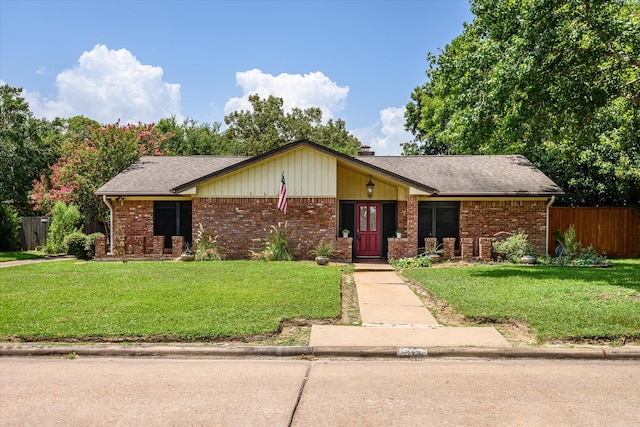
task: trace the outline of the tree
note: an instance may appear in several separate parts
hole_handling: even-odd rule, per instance
[[[118,122],[110,125],[98,126],[89,121],[85,130],[77,128],[66,136],[61,148],[62,156],[49,169],[49,173],[41,176],[34,184],[31,197],[36,204],[36,209],[46,212],[51,211],[57,201],[75,204],[85,219],[93,219],[107,223],[108,213],[106,206],[94,194],[97,189],[144,155],[164,155],[168,152],[163,147],[168,135],[158,131],[153,124],[122,125]]]
[[[340,120],[334,121],[330,119],[326,125],[322,125],[322,111],[316,107],[304,109],[295,108],[289,113],[285,113],[283,107],[283,99],[270,96],[266,99],[261,99],[259,95],[252,95],[248,98],[252,105],[252,111],[235,111],[224,118],[225,122],[228,126],[224,136],[227,140],[227,147],[231,152],[227,154],[255,156],[300,139],[308,139],[349,155],[355,155],[360,147],[360,142],[345,129],[344,121]]]
[[[228,154],[227,142],[220,131],[221,124],[216,122],[211,124],[207,123],[201,123],[189,118],[185,119],[180,126],[177,122],[175,116],[174,117],[161,119],[156,126],[159,131],[166,134],[170,134],[165,141],[166,147],[171,154],[187,156],[188,155],[219,155]]]
[[[577,205],[640,204],[640,3],[620,0],[472,0],[471,5],[475,17],[472,23],[438,55],[429,54],[428,82],[414,90],[406,114],[406,128],[414,134],[416,140],[404,146],[407,154],[523,154],[558,183],[567,193],[566,202]]]
[[[21,222],[16,210],[7,204],[0,202],[0,251],[9,251],[18,250],[20,245],[19,231]]]
[[[28,201],[28,195],[33,181],[57,158],[59,136],[61,135],[63,122],[59,121],[49,122],[34,118],[25,99],[21,95],[22,89],[4,85],[0,87],[0,202],[9,201],[14,205],[24,210]]]

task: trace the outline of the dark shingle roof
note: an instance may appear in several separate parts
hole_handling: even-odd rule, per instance
[[[308,141],[302,140],[256,157],[228,157],[206,156],[174,157],[144,157],[98,189],[96,195],[119,196],[169,196],[240,168],[248,167],[256,162],[301,145],[305,145],[334,155],[342,161],[370,169],[374,173],[381,173],[410,186],[428,191],[441,196],[547,196],[564,194],[560,188],[522,155],[485,156],[361,156],[353,158]]]
[[[96,195],[119,195],[158,196],[175,195],[173,189],[183,184],[225,168],[247,159],[247,157],[186,156],[182,157],[157,157],[145,156],[112,179],[96,191]]]
[[[550,179],[522,155],[492,155],[488,156],[472,155],[455,156],[360,156],[358,160],[396,173],[404,177],[436,188],[439,196],[508,196],[537,196],[563,195],[563,191]]]

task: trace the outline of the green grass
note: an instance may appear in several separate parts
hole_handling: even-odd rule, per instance
[[[540,342],[555,340],[581,341],[586,340],[617,340],[625,338],[636,340],[640,338],[640,260],[614,260],[614,267],[606,269],[503,265],[456,268],[436,268],[405,270],[404,274],[420,282],[437,297],[447,302],[458,312],[468,318],[496,322],[518,319],[527,322],[535,331]]]
[[[43,258],[44,254],[40,252],[32,251],[27,252],[15,251],[10,251],[6,252],[0,252],[0,262],[16,261],[21,260],[26,260]]]
[[[310,263],[238,261],[187,263],[171,262],[81,263],[63,262],[34,264],[0,269],[0,339],[14,337],[26,340],[99,339],[209,340],[218,338],[265,334],[277,331],[281,321],[291,318],[325,319],[340,316],[340,270],[329,267],[322,268]]]

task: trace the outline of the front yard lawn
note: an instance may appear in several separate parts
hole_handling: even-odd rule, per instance
[[[301,262],[273,262],[235,261],[182,263],[178,262],[81,263],[65,262],[35,264],[0,269],[0,339],[16,338],[26,340],[105,339],[176,340],[207,340],[275,333],[283,320],[293,318],[328,319],[340,316],[340,269]]]
[[[43,258],[44,254],[34,251],[23,252],[21,251],[6,251],[4,252],[0,252],[0,262],[17,261],[22,260],[26,260]]]
[[[640,340],[640,259],[614,261],[614,267],[605,269],[507,265],[452,268],[429,268],[402,271],[405,275],[423,284],[432,294],[451,305],[454,310],[470,319],[493,322],[516,320],[526,321],[535,331],[539,342],[558,340],[578,341],[599,340],[613,341],[627,339]]]

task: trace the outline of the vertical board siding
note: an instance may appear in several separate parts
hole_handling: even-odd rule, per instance
[[[369,175],[365,175],[339,167],[338,170],[338,180],[340,184],[338,191],[338,198],[341,200],[366,200],[367,196],[366,185],[369,180]],[[373,200],[402,200],[398,198],[399,191],[399,187],[391,186],[378,181],[373,176],[372,181],[375,184]]]
[[[336,180],[337,158],[304,147],[277,156],[222,177],[211,182],[198,186],[197,197],[277,197],[279,192],[282,171],[284,171],[286,180],[288,197],[336,197]]]
[[[34,250],[42,247],[45,245],[48,233],[49,225],[49,218],[37,216],[38,217],[22,217],[21,220],[20,241],[22,250]]]
[[[600,253],[606,253],[608,257],[620,258],[627,257],[640,257],[640,211],[625,207],[582,207],[578,208],[566,207],[551,207],[549,214],[549,247],[551,251],[555,246],[551,233],[559,229],[564,231],[573,225],[576,231],[577,239],[587,248],[590,244]]]

